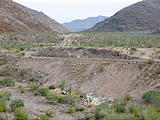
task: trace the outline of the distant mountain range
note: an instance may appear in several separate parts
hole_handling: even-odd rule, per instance
[[[35,31],[52,32],[56,31],[59,32],[69,31],[60,24],[58,23],[54,20],[50,18],[41,12],[38,12],[34,10],[28,8],[17,3],[12,1],[13,0],[0,0],[0,32],[20,32]]]
[[[112,31],[121,31],[119,32],[128,31],[156,31],[159,27],[160,29],[160,0],[144,0],[142,1],[125,8],[121,10],[111,17],[107,19],[104,21],[98,23],[90,29],[89,29],[86,31],[92,32],[96,32],[107,31],[105,32]]]
[[[84,19],[80,19],[74,20],[70,22],[67,22],[63,23],[63,27],[64,26],[70,30],[74,32],[77,32],[82,31],[88,29],[92,27],[97,23],[101,21],[103,21],[109,17],[103,16],[98,16],[96,17],[91,17]]]

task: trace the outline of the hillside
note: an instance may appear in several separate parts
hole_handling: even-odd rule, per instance
[[[141,2],[139,2],[123,9],[118,12],[114,15],[108,19],[102,22],[96,24],[95,26],[88,30],[88,31],[92,32],[107,31],[144,31],[154,31],[158,28],[160,28],[160,0],[145,0]]]
[[[108,17],[104,16],[99,16],[95,17],[91,17],[84,19],[80,19],[74,20],[71,22],[69,22],[63,23],[64,26],[74,32],[77,32],[82,31],[88,29],[92,27],[97,23],[106,19]]]
[[[52,31],[56,31],[56,29],[50,25],[50,24],[34,15],[32,13],[21,7],[16,3],[11,0],[0,0],[0,32],[7,32],[30,31],[40,31],[45,32]]]
[[[31,9],[19,4],[21,7],[26,9],[33,14],[47,22],[51,24],[57,31],[66,32],[70,32],[70,30],[69,30],[55,20],[51,18],[42,12],[39,12],[35,10]]]

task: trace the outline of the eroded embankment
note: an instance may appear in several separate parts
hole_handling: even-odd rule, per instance
[[[81,91],[85,93],[96,93],[101,96],[121,96],[127,93],[129,93],[133,96],[135,96],[139,97],[144,91],[149,89],[158,84],[159,83],[155,83],[158,82],[159,77],[157,73],[156,73],[160,65],[159,63],[153,63],[152,65],[145,63],[143,67],[144,68],[140,70],[137,62],[114,62],[103,60],[91,60],[87,59],[67,58],[41,58],[36,57],[34,58],[28,58],[22,59],[16,63],[16,66],[20,69],[25,73],[23,77],[25,81],[26,81],[33,77],[36,77],[36,79],[45,81],[43,82],[46,86],[53,85],[51,84],[58,86],[64,79],[66,82],[66,88],[68,88],[71,84],[73,89],[75,89]]]
[[[108,49],[106,48],[107,49],[102,48],[104,49],[96,48],[75,48],[71,47],[67,48],[69,47],[64,48],[60,47],[50,47],[48,48],[43,48],[39,49],[37,56],[38,54],[38,56],[49,57],[55,57],[72,58],[93,58],[110,59],[135,59],[136,57],[131,56],[119,50]]]

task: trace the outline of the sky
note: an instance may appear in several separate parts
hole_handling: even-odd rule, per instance
[[[69,22],[76,19],[83,19],[88,17],[92,17],[101,15],[105,16],[109,16],[109,17],[113,15],[120,10],[125,7],[137,2],[142,1],[140,0],[12,0],[26,6],[35,10],[40,11],[41,11],[47,15],[54,19],[60,23]]]

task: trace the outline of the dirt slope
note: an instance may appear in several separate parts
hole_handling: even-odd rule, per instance
[[[152,75],[156,76],[154,77],[155,81],[158,79],[158,75],[156,75],[156,71],[158,68],[159,64],[155,63],[156,64],[150,65],[146,64],[146,65],[143,70],[139,70],[138,65],[138,63],[134,62],[115,62],[99,60],[91,60],[64,58],[44,58],[40,57],[42,58],[34,58],[30,59],[30,58],[23,59],[18,62],[16,66],[21,69],[25,71],[28,71],[28,76],[33,76],[39,79],[40,80],[44,80],[45,85],[49,85],[53,84],[58,86],[61,82],[61,81],[65,80],[66,81],[66,85],[68,88],[71,83],[72,87],[76,89],[85,93],[87,93],[91,92],[96,93],[101,96],[113,96],[111,97],[121,96],[129,92],[132,96],[136,97],[140,97],[140,96],[146,89],[150,89],[151,87],[151,86],[147,86],[152,83],[153,77]],[[157,66],[154,71],[153,73],[153,66]],[[27,80],[28,80],[27,75],[23,77]],[[149,79],[148,83],[145,79]],[[146,70],[149,69],[149,71]]]

